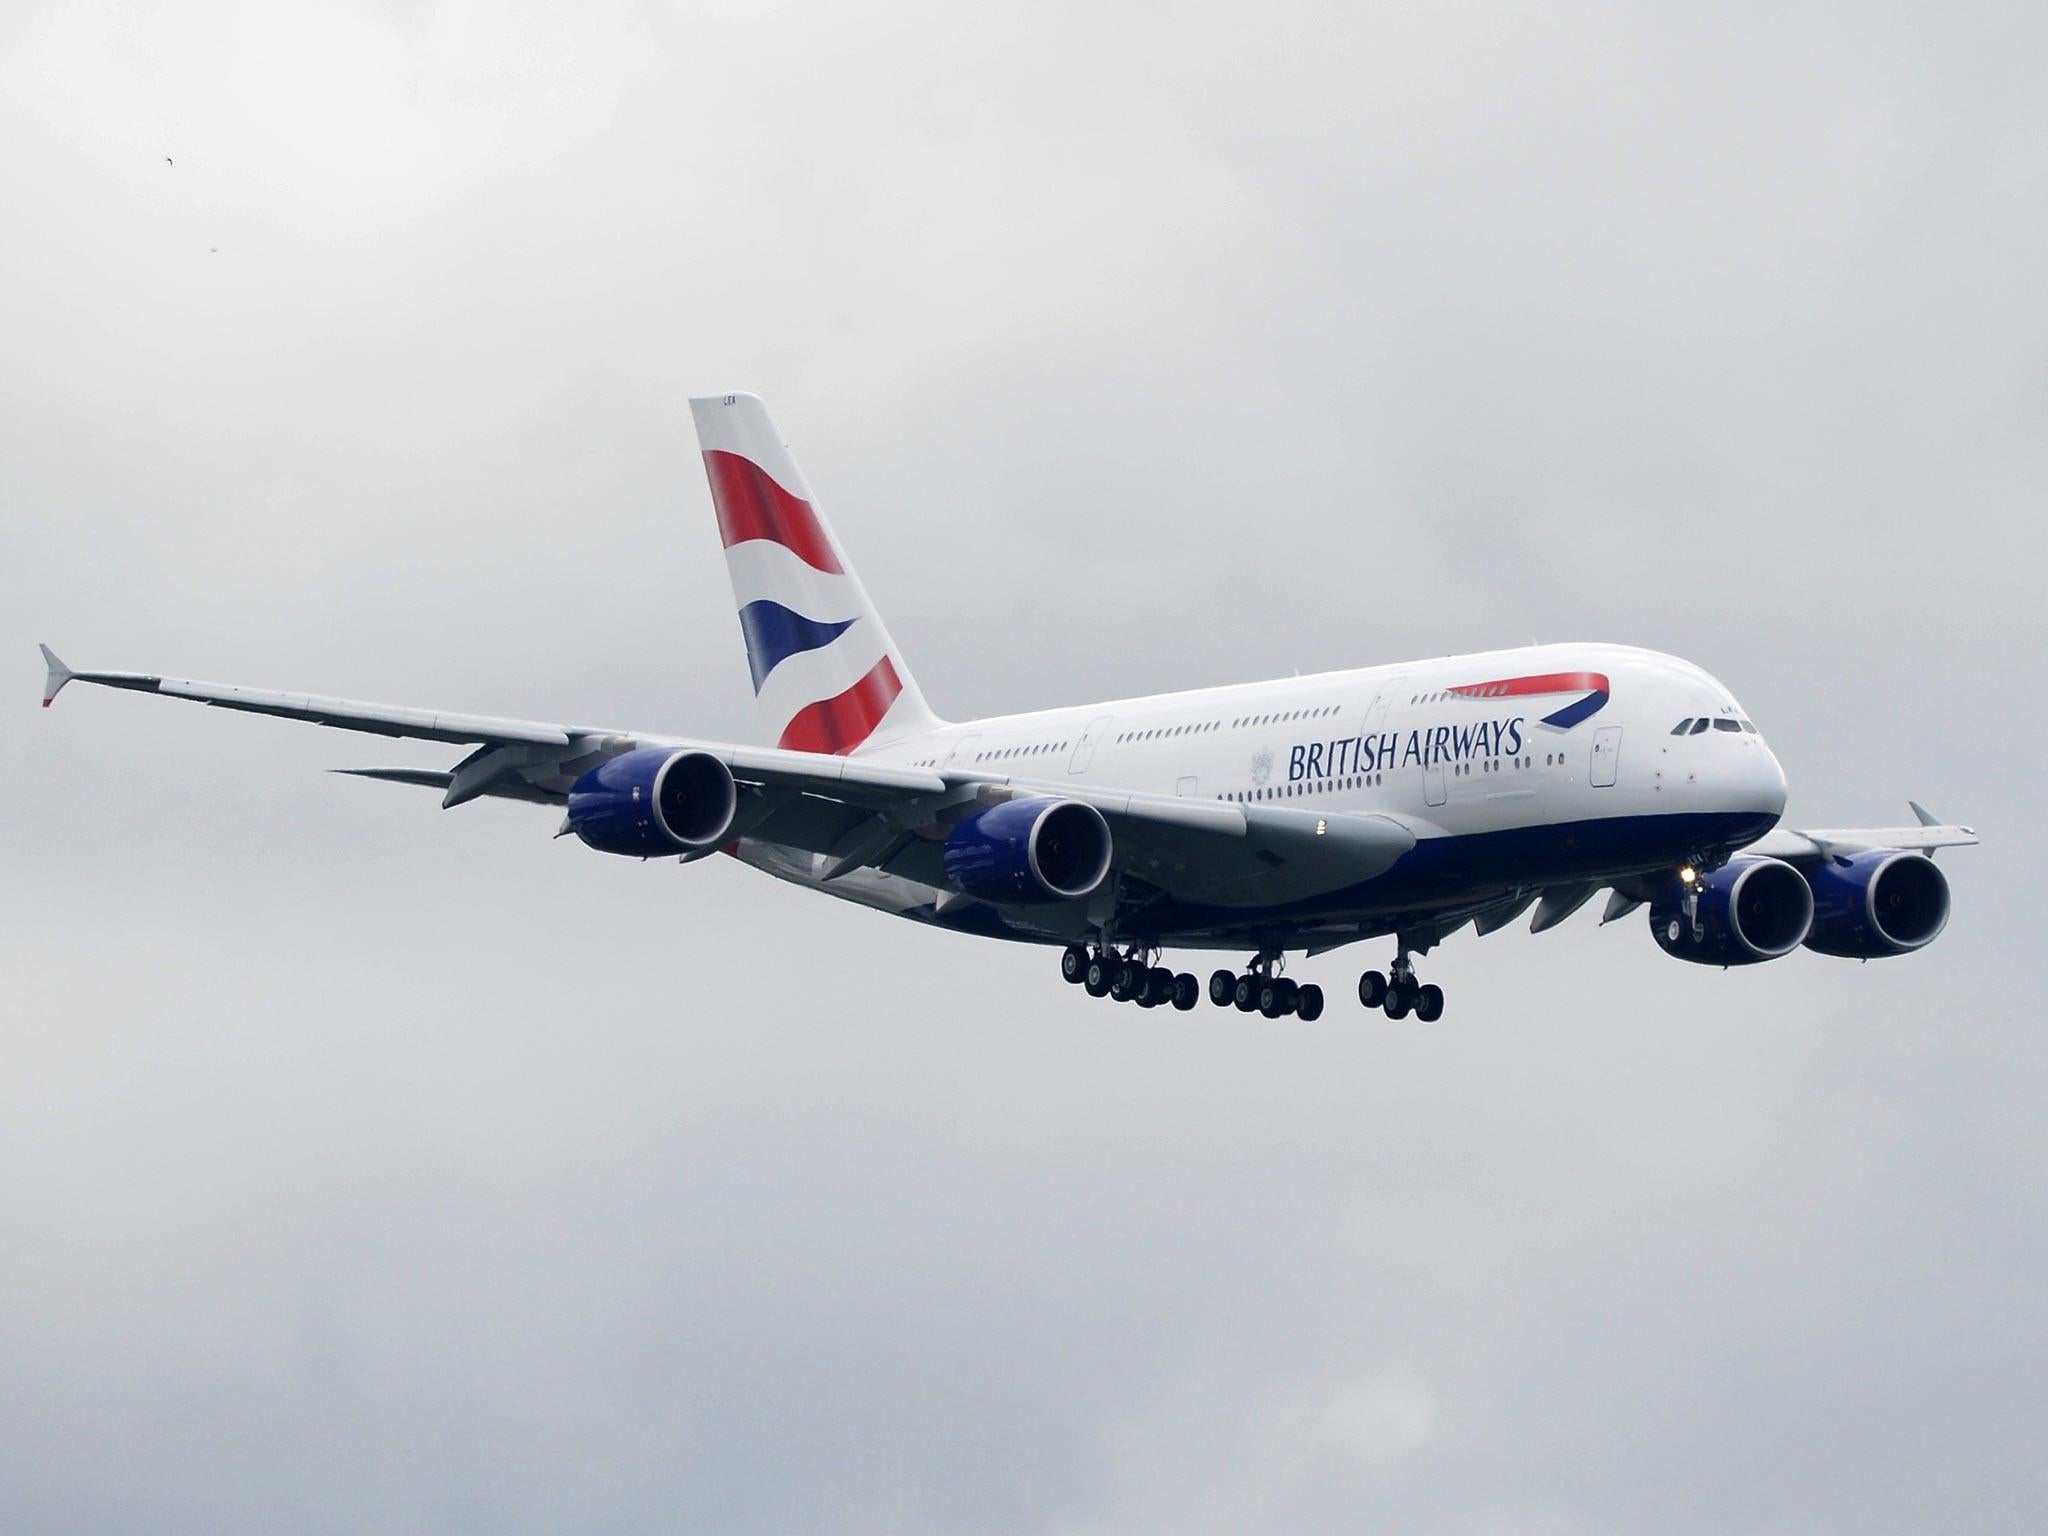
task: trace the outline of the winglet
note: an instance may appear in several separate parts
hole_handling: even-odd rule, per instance
[[[1909,800],[1908,804],[1921,826],[1938,826],[1943,824],[1937,818],[1916,801]]]
[[[46,684],[42,700],[43,707],[49,707],[63,687],[76,676],[45,643],[38,645],[46,664],[47,670]]]

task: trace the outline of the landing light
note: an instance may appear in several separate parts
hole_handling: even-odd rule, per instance
[[[1678,873],[1682,882],[1689,885],[1694,883],[1698,878],[1698,873],[1694,867],[1689,865],[1681,867]]]

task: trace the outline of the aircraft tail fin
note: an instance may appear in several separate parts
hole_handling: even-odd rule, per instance
[[[897,646],[857,576],[761,399],[739,392],[689,401],[710,486],[763,727],[778,747],[846,756],[881,740],[938,725]]]

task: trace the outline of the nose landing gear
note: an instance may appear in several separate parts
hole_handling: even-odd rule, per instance
[[[1704,941],[1706,934],[1705,926],[1699,915],[1700,898],[1706,886],[1708,874],[1713,866],[1704,856],[1696,854],[1679,867],[1678,876],[1682,886],[1681,907],[1685,923],[1695,943]],[[1677,920],[1673,919],[1667,931],[1673,942],[1679,938]]]

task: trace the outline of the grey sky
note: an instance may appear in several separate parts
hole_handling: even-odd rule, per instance
[[[1639,1531],[2037,1532],[2048,1517],[2044,987],[2038,940],[2042,487],[2048,480],[2048,27],[2037,7],[555,7],[19,7],[0,18],[0,601],[14,681],[0,736],[19,783],[0,863],[0,1526],[20,1530]],[[78,689],[40,714],[38,638],[73,661],[504,714],[750,735],[750,690],[684,397],[724,387],[766,396],[941,713],[977,713],[1554,638],[1622,639],[1686,653],[1730,683],[1788,766],[1794,824],[1895,821],[1911,794],[1988,838],[1950,858],[1956,919],[1932,952],[1868,967],[1807,956],[1728,975],[1671,964],[1636,920],[1446,944],[1444,1023],[1393,1025],[1340,1000],[1316,1026],[1110,1009],[1059,985],[1051,953],[974,944],[805,896],[729,863],[636,866],[553,841],[546,812],[322,777],[324,767],[449,762],[437,751]],[[1345,995],[1376,944],[1301,969]]]

